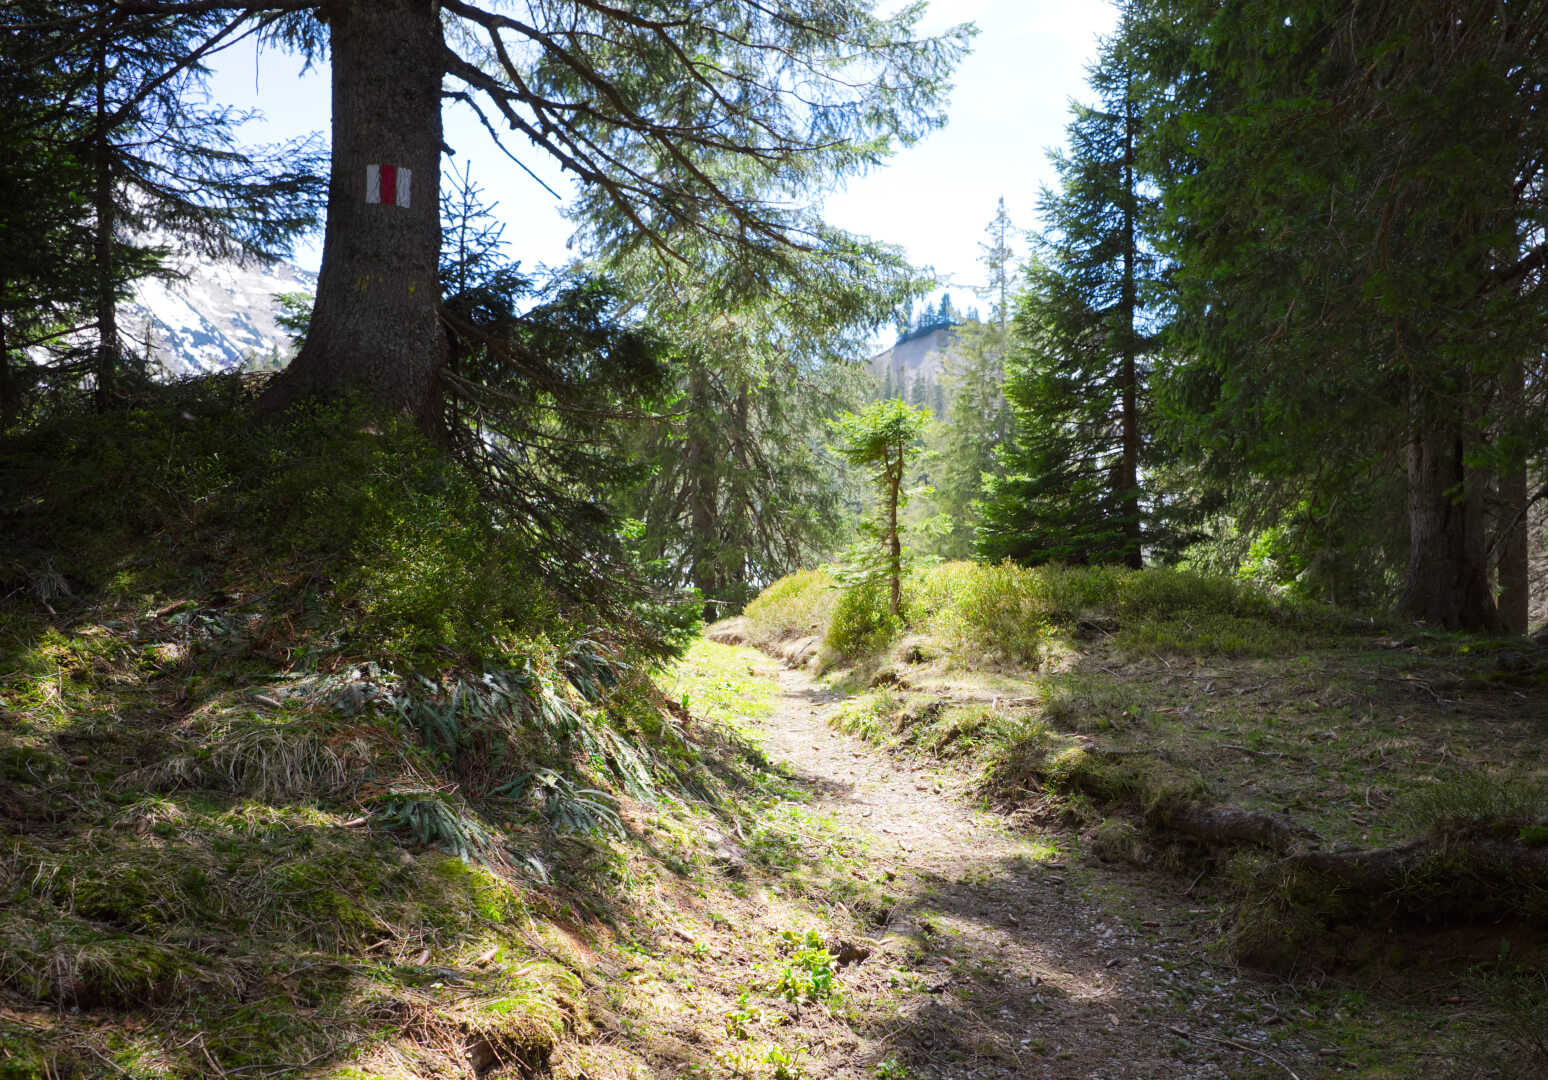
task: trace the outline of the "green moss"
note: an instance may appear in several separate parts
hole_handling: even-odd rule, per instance
[[[0,780],[12,784],[26,784],[35,785],[45,783],[62,768],[64,763],[56,756],[35,746],[21,745],[0,746]]]
[[[0,1018],[0,1080],[52,1080],[70,1074],[61,1065],[58,1048],[49,1046],[32,1031]]]
[[[435,859],[432,873],[437,881],[446,891],[448,902],[462,902],[480,917],[492,923],[514,922],[526,916],[526,908],[516,890],[484,867],[455,858],[446,857]]]

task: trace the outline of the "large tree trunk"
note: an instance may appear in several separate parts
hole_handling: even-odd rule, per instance
[[[443,39],[435,0],[336,0],[323,8],[329,23],[332,66],[332,163],[326,231],[315,306],[306,340],[298,356],[271,384],[259,405],[270,412],[304,399],[333,399],[352,392],[378,408],[410,416],[427,433],[439,430],[436,383],[445,348],[437,317],[440,240],[439,169],[442,143],[441,98]]]
[[[901,597],[902,548],[899,518],[899,506],[904,469],[906,465],[906,445],[900,441],[896,446],[896,462],[888,460],[888,514],[887,537],[889,587],[889,612],[895,618],[901,614]]]
[[[1490,591],[1488,577],[1483,474],[1464,465],[1464,437],[1456,423],[1420,421],[1415,423],[1408,449],[1408,501],[1410,532],[1409,575],[1400,608],[1408,617],[1446,629],[1498,630],[1502,624]]]
[[[756,543],[757,524],[750,520],[755,513],[747,494],[747,479],[750,474],[748,417],[749,413],[749,394],[745,384],[740,384],[732,400],[730,415],[730,456],[733,468],[726,500],[726,521],[721,530],[722,549],[736,552],[732,561],[722,556],[721,586],[739,603],[748,577],[748,553]]]
[[[7,332],[6,312],[10,310],[7,283],[0,278],[0,436],[7,434],[19,418],[19,388],[16,383],[15,370],[11,361],[9,336]]]
[[[1120,331],[1122,335],[1121,408],[1122,450],[1120,485],[1122,493],[1124,549],[1125,564],[1132,569],[1143,569],[1143,558],[1140,513],[1139,468],[1140,439],[1138,418],[1137,347],[1137,293],[1136,278],[1137,240],[1135,214],[1134,139],[1134,121],[1131,105],[1125,122],[1123,211],[1125,238],[1121,300],[1123,325]]]

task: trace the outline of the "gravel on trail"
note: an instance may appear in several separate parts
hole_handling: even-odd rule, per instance
[[[824,715],[837,699],[800,670],[782,670],[778,677],[781,692],[771,716],[745,721],[770,758],[783,764],[841,830],[869,838],[874,861],[867,869],[893,874],[892,891],[901,898],[877,935],[918,942],[918,993],[901,995],[895,1023],[881,1036],[917,1076],[960,1078],[1027,1077],[1091,1080],[1162,1077],[1178,1080],[1279,1076],[1306,1079],[1335,1072],[1337,1055],[1307,1043],[1274,1001],[1282,986],[1245,975],[1208,947],[1217,936],[1216,913],[1178,881],[1154,872],[1090,862],[1071,854],[1069,834],[1013,831],[1004,818],[972,808],[968,779],[942,764],[896,758],[827,725]],[[855,1059],[829,1058],[811,1075],[868,1076]]]

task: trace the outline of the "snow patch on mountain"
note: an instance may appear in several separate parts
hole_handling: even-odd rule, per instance
[[[288,360],[293,351],[287,332],[275,320],[281,309],[274,296],[281,293],[315,293],[316,275],[285,262],[235,261],[184,256],[176,267],[181,278],[168,281],[149,279],[140,283],[130,302],[120,309],[120,331],[142,350],[148,341],[152,357],[171,375],[178,376],[230,370],[253,358],[266,359],[277,354],[281,360]]]

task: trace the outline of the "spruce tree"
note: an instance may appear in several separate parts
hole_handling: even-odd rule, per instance
[[[1018,351],[1004,390],[1016,413],[1016,443],[1002,454],[1005,477],[990,482],[978,542],[980,553],[991,560],[1009,557],[1025,562],[1082,561],[1143,565],[1145,506],[1141,485],[1147,364],[1154,347],[1160,265],[1145,236],[1155,216],[1154,201],[1146,192],[1137,152],[1146,115],[1123,49],[1124,28],[1104,45],[1089,80],[1099,102],[1096,108],[1073,104],[1068,149],[1051,155],[1060,182],[1057,190],[1044,189],[1039,205],[1046,225],[1034,259],[1029,263],[1015,321]]]
[[[63,73],[52,65],[30,63],[30,44],[11,34],[0,34],[0,136],[0,432],[9,431],[21,420],[32,390],[51,375],[60,376],[69,342],[87,323],[91,288],[89,214],[86,198],[89,176],[82,162],[70,152],[70,113],[61,105]],[[42,4],[10,12],[10,17],[37,16],[44,9]],[[39,363],[39,358],[54,352],[54,364]]]
[[[910,499],[904,483],[910,465],[920,452],[920,440],[929,426],[928,413],[898,401],[872,403],[859,413],[841,413],[834,423],[841,440],[838,453],[850,465],[867,470],[876,497],[875,510],[861,528],[870,541],[866,569],[880,575],[888,588],[888,609],[891,616],[898,617],[901,610],[903,559],[901,514]]]
[[[863,171],[941,123],[946,78],[973,31],[963,26],[933,38],[918,36],[919,5],[881,17],[867,0],[801,0],[775,8],[717,0],[683,9],[574,0],[520,7],[460,0],[340,0],[321,6],[296,0],[126,0],[100,9],[157,15],[221,12],[330,65],[333,83],[331,179],[317,299],[306,346],[268,389],[263,406],[276,410],[301,399],[357,393],[434,431],[440,414],[438,374],[445,359],[437,311],[440,232],[437,210],[445,104],[469,108],[501,139],[516,138],[553,158],[580,181],[575,213],[591,252],[610,257],[650,251],[664,276],[691,276],[704,262],[688,255],[691,237],[715,264],[785,265],[791,278],[810,252],[832,262],[863,264],[876,250],[828,226],[810,209],[811,195],[834,179]],[[727,280],[741,299],[769,288],[755,270]],[[89,36],[95,15],[83,12],[72,24]]]
[[[755,267],[718,264],[706,257],[698,281],[661,276],[653,259],[638,256],[612,262],[609,270],[625,285],[639,315],[669,342],[665,357],[676,399],[628,445],[655,470],[649,480],[618,496],[625,513],[645,523],[644,555],[657,563],[661,581],[676,586],[694,586],[721,614],[736,610],[769,581],[832,554],[842,527],[842,477],[823,444],[825,419],[856,401],[863,387],[860,366],[876,329],[925,286],[895,254],[880,253],[865,265],[825,259],[800,271],[807,285],[733,303],[734,279]],[[767,278],[778,281],[779,268],[765,267]]]
[[[67,366],[89,370],[99,408],[111,403],[127,356],[116,313],[132,282],[153,273],[173,277],[178,271],[164,261],[171,247],[218,256],[284,254],[292,237],[316,224],[322,188],[316,150],[308,141],[256,152],[235,146],[232,131],[242,118],[225,108],[200,104],[210,59],[235,38],[242,21],[197,8],[152,14],[131,12],[130,5],[79,3],[21,3],[8,6],[0,19],[5,54],[44,89],[44,99],[31,113],[30,147],[48,162],[57,199],[70,190],[79,210],[70,241],[56,251],[62,262],[78,260],[79,302],[89,310],[93,348],[89,362],[68,357]]]
[[[1510,389],[1540,380],[1540,328],[1548,317],[1541,160],[1548,122],[1538,100],[1548,67],[1541,14],[1493,4],[1416,3],[1356,9],[1352,2],[1231,11],[1153,0],[1134,36],[1151,82],[1169,88],[1175,120],[1161,146],[1175,171],[1165,190],[1167,249],[1179,267],[1178,370],[1165,381],[1165,404],[1197,469],[1249,503],[1277,490],[1324,506],[1373,507],[1374,514],[1342,518],[1347,526],[1398,517],[1389,536],[1407,549],[1406,565],[1371,567],[1405,579],[1399,606],[1409,616],[1444,627],[1492,628],[1503,624],[1490,587],[1491,523],[1516,520],[1519,509],[1490,510],[1499,492],[1520,504],[1519,475],[1548,422],[1542,406]],[[1407,491],[1396,505],[1381,496],[1395,485]]]

